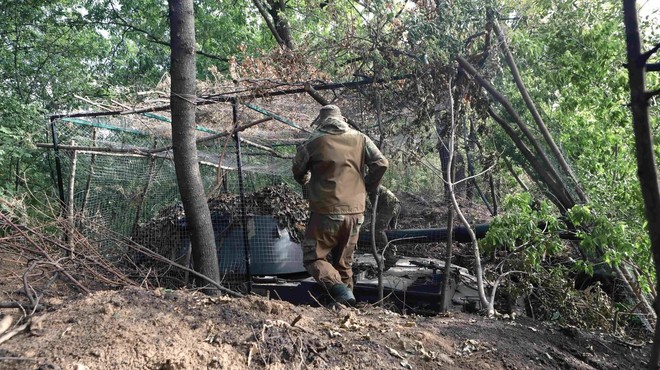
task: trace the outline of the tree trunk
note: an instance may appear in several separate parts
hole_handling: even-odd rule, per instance
[[[436,146],[441,164],[441,169],[444,180],[444,190],[445,200],[449,201],[449,193],[448,180],[446,177],[451,156],[453,182],[461,182],[465,177],[465,164],[461,153],[457,149],[452,153],[449,152],[449,137],[452,126],[451,117],[447,114],[439,113],[436,118],[436,123],[435,127],[437,136],[437,142]],[[452,109],[455,116],[459,111],[457,102],[453,102],[452,98],[444,94],[439,94],[440,96],[436,102],[436,111],[439,107],[443,108]],[[460,95],[461,85],[465,79],[459,75],[456,79],[455,85]],[[459,194],[464,195],[465,185],[462,184],[452,190]]]
[[[657,272],[660,265],[660,190],[658,186],[658,177],[653,144],[653,138],[649,122],[648,107],[648,99],[645,84],[645,65],[650,55],[642,55],[637,13],[635,0],[624,0],[623,2],[627,49],[627,59],[629,82],[631,93],[631,106],[635,138],[638,172],[644,203],[645,213],[648,223],[648,228],[656,273],[656,289],[660,292],[660,276]],[[648,365],[648,369],[658,369],[658,361],[660,354],[660,329],[656,322],[654,341]],[[660,303],[657,298],[654,306],[657,318],[660,313]]]
[[[195,128],[196,90],[195,43],[194,13],[192,0],[169,0],[171,40],[171,95],[170,100],[172,115],[172,138],[176,176],[182,201],[189,226],[193,260],[195,269],[202,274],[219,282],[219,269],[213,230],[198,163]],[[206,288],[205,293],[214,294],[218,291],[214,288]]]
[[[458,218],[466,229],[472,242],[472,247],[474,255],[474,271],[477,281],[477,290],[481,306],[487,310],[487,315],[490,316],[495,313],[492,303],[490,305],[485,292],[484,277],[480,256],[480,252],[477,239],[473,229],[463,214],[458,203],[454,189],[455,180],[453,178],[452,168],[453,154],[455,151],[455,116],[453,102],[450,89],[449,97],[452,102],[451,111],[451,123],[448,140],[449,145],[448,150],[449,156],[446,175],[448,188],[448,198]],[[445,278],[449,278],[447,275]]]
[[[454,212],[453,205],[449,202],[447,202],[448,211],[447,214],[447,231],[446,250],[444,272],[440,300],[440,312],[444,313],[448,311],[447,296],[449,294],[451,270],[453,239],[453,234]],[[451,174],[447,174],[446,177],[451,178]]]

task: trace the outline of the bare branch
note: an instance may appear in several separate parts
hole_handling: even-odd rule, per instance
[[[645,93],[645,96],[647,100],[648,100],[654,97],[655,96],[660,95],[660,89],[655,89],[657,90],[650,91]]]
[[[562,189],[553,177],[543,170],[542,165],[518,135],[509,124],[490,107],[488,109],[488,113],[500,126],[512,140],[517,148],[530,165],[532,166],[535,172],[541,179],[544,184],[550,189],[549,193],[555,196],[548,198],[563,211],[564,203],[561,199],[554,199],[558,196],[562,196]]]
[[[499,275],[493,284],[491,292],[491,296],[490,298],[491,302],[494,302],[496,291],[503,278],[504,278],[509,275],[515,273],[523,274],[527,274],[527,273],[523,271],[511,270]]]
[[[471,226],[465,217],[458,203],[454,189],[452,169],[452,164],[454,151],[455,139],[456,123],[454,105],[454,98],[452,92],[451,80],[448,85],[448,93],[450,104],[450,118],[451,122],[449,140],[449,157],[446,176],[448,185],[449,199],[453,208],[462,224],[465,226],[470,237],[475,260],[474,263],[475,275],[477,279],[477,285],[478,295],[482,306],[488,307],[488,315],[490,316],[493,312],[492,303],[489,303],[485,293],[483,281],[483,274],[477,238]]]
[[[644,53],[640,56],[642,63],[644,63],[655,53],[659,50],[660,50],[660,42],[657,44],[651,49]]]
[[[0,308],[17,308],[38,310],[42,310],[46,307],[44,305],[40,304],[36,306],[32,306],[31,304],[22,304],[18,302],[0,302]]]
[[[227,131],[216,134],[206,137],[195,140],[197,144],[208,141],[214,140],[218,138],[226,136],[235,134],[236,132],[240,132],[245,130],[248,128],[261,123],[272,120],[272,117],[266,117],[246,124]],[[160,148],[156,148],[148,151],[152,154],[167,151],[173,148],[173,145],[169,145]]]
[[[29,326],[30,322],[29,321],[25,323],[6,333],[0,337],[0,344],[1,344],[7,341],[16,335],[27,329]]]

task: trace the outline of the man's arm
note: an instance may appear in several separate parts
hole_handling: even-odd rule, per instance
[[[382,178],[388,167],[388,161],[372,140],[365,136],[365,164],[368,170],[365,179],[365,187],[368,193],[372,193],[377,190]]]
[[[311,174],[308,168],[309,160],[309,156],[305,144],[298,147],[296,155],[293,160],[292,171],[294,179],[300,184],[304,185],[310,181]]]

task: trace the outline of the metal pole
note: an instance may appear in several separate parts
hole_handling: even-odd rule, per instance
[[[251,294],[252,284],[250,264],[250,248],[247,216],[246,211],[246,206],[244,190],[242,167],[242,159],[239,133],[237,130],[234,134],[236,149],[237,163],[239,190],[240,198],[241,216],[243,232],[245,263],[247,287],[247,292]],[[237,127],[238,119],[238,103],[236,100],[232,100],[232,114],[234,127]]]
[[[62,172],[58,138],[56,127],[56,120],[52,116],[50,120],[51,130],[53,141],[54,154],[56,167],[57,179],[61,209],[61,213],[65,204],[65,199]]]

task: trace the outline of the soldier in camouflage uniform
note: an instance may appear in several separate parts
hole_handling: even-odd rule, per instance
[[[401,210],[400,202],[393,192],[381,185],[378,189],[378,202],[376,211],[375,230],[375,240],[377,249],[379,254],[383,255],[384,259],[385,271],[395,265],[398,259],[396,255],[396,246],[393,244],[387,245],[388,239],[385,231],[389,229],[395,229],[397,223],[399,214]],[[373,208],[372,204],[376,194],[369,194],[366,207],[371,215]]]
[[[313,123],[317,125],[315,132],[298,150],[293,162],[292,171],[296,182],[307,186],[310,211],[310,218],[305,231],[305,237],[302,243],[304,264],[309,273],[320,283],[327,288],[338,302],[351,305],[355,303],[355,298],[352,292],[352,261],[359,234],[359,230],[364,220],[365,201],[367,193],[376,191],[388,165],[387,160],[372,141],[365,135],[350,128],[342,116],[339,108],[333,105],[327,105],[322,108],[319,115]],[[331,262],[326,259],[331,252],[332,256]]]

